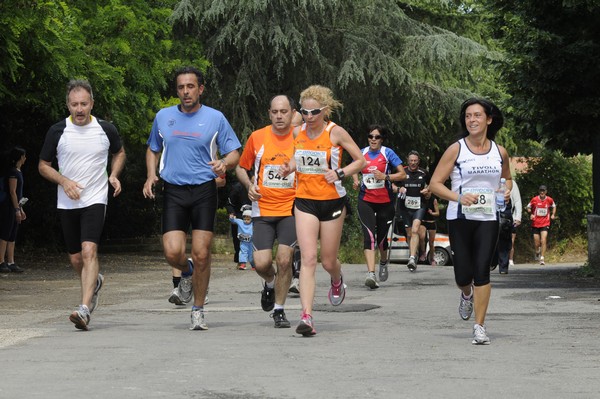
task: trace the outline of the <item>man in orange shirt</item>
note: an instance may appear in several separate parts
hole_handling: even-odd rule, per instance
[[[261,306],[264,311],[273,311],[274,328],[289,328],[290,324],[285,315],[284,306],[291,280],[294,249],[296,242],[295,222],[292,212],[295,196],[295,174],[284,177],[278,173],[281,165],[290,161],[294,152],[292,120],[296,112],[293,99],[284,95],[277,95],[271,99],[269,114],[272,124],[253,132],[248,139],[236,170],[237,179],[248,189],[248,197],[252,201],[254,261],[257,273],[265,282],[261,297]],[[275,262],[276,270],[272,265],[272,250],[276,238],[278,245]],[[254,169],[254,177],[252,182],[247,173]]]

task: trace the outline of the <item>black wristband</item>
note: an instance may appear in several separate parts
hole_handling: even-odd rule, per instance
[[[340,168],[335,171],[335,172],[337,175],[339,180],[341,180],[345,177],[345,173],[344,173],[343,169]]]

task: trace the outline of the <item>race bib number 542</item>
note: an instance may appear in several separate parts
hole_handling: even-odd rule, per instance
[[[263,180],[262,183],[264,187],[273,188],[293,188],[294,183],[295,179],[295,173],[293,172],[286,177],[280,176],[279,171],[280,165],[269,165],[264,166]]]

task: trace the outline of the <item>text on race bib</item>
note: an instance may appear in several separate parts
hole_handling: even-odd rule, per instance
[[[327,159],[327,155],[326,151],[302,150],[296,150],[295,154],[296,166],[296,170],[301,173],[308,174],[325,174],[328,168]]]
[[[273,165],[269,164],[264,166],[264,171],[262,185],[269,188],[280,188],[285,189],[294,187],[295,175],[294,171],[288,175],[289,176],[284,177],[279,174],[280,165]]]
[[[415,197],[413,196],[406,196],[405,200],[405,204],[406,208],[411,209],[420,209],[421,207],[421,197],[419,196]]]
[[[467,206],[462,205],[462,212],[465,214],[473,214],[477,213],[488,214],[494,214],[495,210],[495,202],[494,190],[490,188],[464,188],[462,191],[463,194],[470,193],[475,193],[478,197],[477,201],[474,204]]]
[[[375,178],[374,174],[363,174],[363,183],[367,189],[377,189],[385,187],[385,180],[379,180]]]

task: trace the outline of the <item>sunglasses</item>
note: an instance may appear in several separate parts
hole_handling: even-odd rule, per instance
[[[307,109],[301,108],[300,111],[303,115],[310,115],[315,116],[321,113],[323,109],[324,109],[328,106],[324,106],[324,107],[312,109]]]
[[[369,134],[368,137],[369,139],[374,140],[378,140],[382,139],[382,136],[380,135],[375,135]]]

